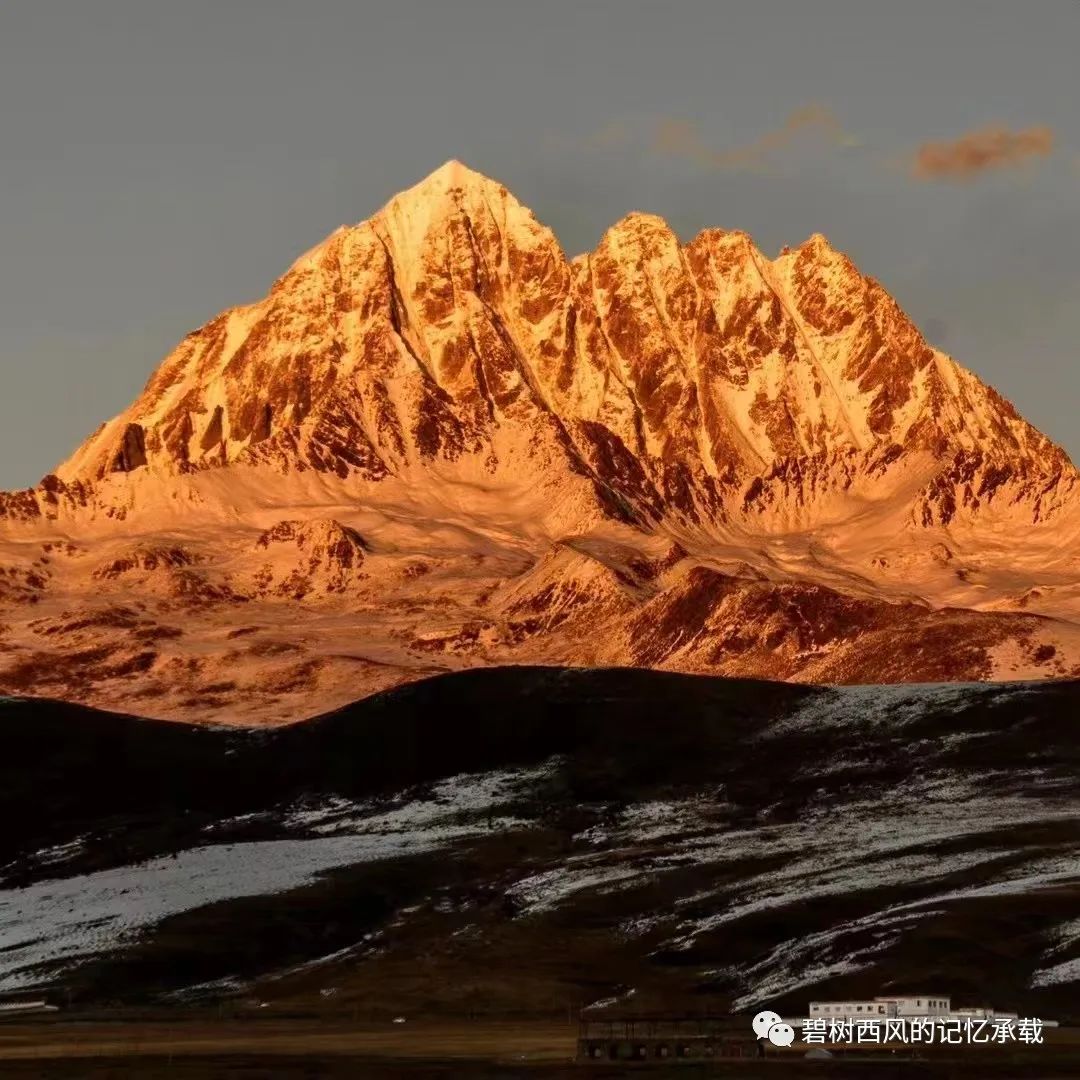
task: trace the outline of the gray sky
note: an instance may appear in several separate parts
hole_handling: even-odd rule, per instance
[[[1027,417],[1079,458],[1080,222],[1080,4],[1073,0],[988,0],[652,1],[400,0],[4,0],[0,13],[0,488],[34,484],[102,421],[126,406],[177,340],[227,306],[256,300],[293,259],[342,223],[358,221],[452,156],[500,180],[555,230],[569,255],[593,247],[604,229],[632,208],[663,214],[685,240],[705,225],[746,229],[769,256],[819,230],[886,286],[936,343],[1002,391]],[[990,125],[1021,135],[1016,164],[956,175],[913,176],[909,165],[921,143],[953,141]]]

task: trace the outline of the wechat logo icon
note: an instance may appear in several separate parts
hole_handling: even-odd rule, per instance
[[[755,1034],[759,1039],[767,1037],[774,1046],[785,1047],[791,1046],[794,1040],[794,1029],[788,1024],[784,1023],[779,1015],[772,1011],[762,1011],[755,1016],[752,1024]]]

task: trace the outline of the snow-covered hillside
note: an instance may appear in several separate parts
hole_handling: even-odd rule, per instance
[[[862,996],[875,988],[932,982],[958,999],[991,996],[1048,1016],[1075,1010],[1077,995],[1076,901],[1080,893],[1080,806],[1073,727],[1078,684],[1022,683],[817,689],[650,673],[517,668],[419,682],[290,730],[242,735],[97,716],[31,702],[0,705],[6,730],[23,741],[23,766],[67,793],[47,821],[28,813],[37,788],[9,759],[3,773],[3,860],[0,870],[0,991],[59,983],[80,998],[229,993],[244,999],[309,994],[329,986],[362,1008],[460,1007],[463,986],[511,1011],[521,1002],[586,1003],[635,991],[635,1001],[694,999],[720,1008],[795,1007],[809,996]],[[451,715],[474,718],[468,740],[447,723]],[[57,736],[67,729],[80,755],[75,759]]]

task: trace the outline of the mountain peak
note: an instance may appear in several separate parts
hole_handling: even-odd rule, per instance
[[[827,257],[840,254],[823,233],[814,231],[799,247],[798,252]]]
[[[659,215],[641,211],[633,211],[626,214],[606,230],[598,248],[606,250],[613,255],[620,265],[627,262],[631,265],[635,265],[639,256],[646,251],[655,255],[663,251],[675,258],[681,245],[678,237],[667,221]]]
[[[635,210],[611,226],[589,258],[569,265],[553,234],[502,185],[452,158],[366,221],[318,247],[259,304],[229,312],[182,343],[127,412],[94,436],[58,474],[67,482],[134,473],[192,472],[236,464],[312,469],[355,483],[397,478],[438,458],[454,462],[480,458],[484,471],[499,471],[498,444],[522,440],[528,454],[569,455],[577,469],[636,512],[654,514],[670,491],[668,511],[723,519],[747,508],[731,491],[828,456],[903,446],[949,468],[957,451],[975,455],[1015,482],[1018,501],[1052,480],[1045,440],[976,380],[933,354],[895,302],[819,232],[776,261],[766,260],[742,230],[707,229],[686,246],[661,216]],[[760,505],[791,503],[801,522],[817,512],[798,501],[818,498],[771,479],[774,490]],[[989,501],[973,476],[968,501],[976,510]],[[851,479],[830,477],[813,490],[851,489]],[[863,481],[879,496],[885,481],[869,473]]]
[[[420,201],[444,198],[451,193],[457,191],[508,194],[504,185],[456,159],[450,159],[430,173],[420,181],[391,199],[390,203]]]
[[[535,225],[531,213],[517,201],[504,185],[452,158],[416,184],[390,199],[370,221],[398,257],[410,262],[426,248],[444,249],[452,235],[462,237],[467,233],[483,232],[492,236],[500,233],[511,222],[529,229]]]
[[[464,186],[471,183],[493,183],[492,179],[471,168],[458,159],[451,158],[435,169],[421,183],[429,182],[442,183],[448,186]]]

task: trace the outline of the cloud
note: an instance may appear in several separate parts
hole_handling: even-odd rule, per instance
[[[625,120],[617,120],[608,124],[588,138],[587,142],[590,147],[596,149],[605,149],[621,145],[631,141],[633,134],[631,127]]]
[[[643,144],[653,154],[682,157],[711,169],[762,171],[769,156],[795,140],[804,132],[815,132],[833,144],[849,148],[861,146],[861,141],[843,130],[838,120],[825,106],[811,103],[792,112],[781,127],[763,134],[747,145],[724,149],[711,146],[694,123],[684,119],[670,117],[657,120],[615,120],[585,138],[571,141],[553,138],[551,142],[564,147],[571,144],[580,149],[603,151]]]
[[[792,112],[782,127],[765,133],[747,145],[723,150],[716,149],[707,143],[693,124],[685,120],[667,119],[657,124],[652,142],[652,150],[657,153],[686,157],[708,167],[719,169],[742,169],[757,170],[764,166],[769,155],[790,143],[803,131],[815,130],[830,142],[849,147],[861,145],[859,140],[845,132],[834,114],[821,104],[810,104]]]
[[[618,119],[610,122],[600,129],[583,136],[571,136],[563,133],[549,132],[543,137],[549,149],[555,152],[571,152],[576,153],[582,151],[603,152],[627,146],[639,140],[640,123],[634,123],[626,119]]]
[[[1050,155],[1054,146],[1054,133],[1049,127],[1038,126],[1012,132],[1000,126],[989,126],[964,135],[952,141],[928,142],[918,148],[911,164],[912,175],[920,179],[970,180],[990,170],[1019,165],[1031,159]]]

